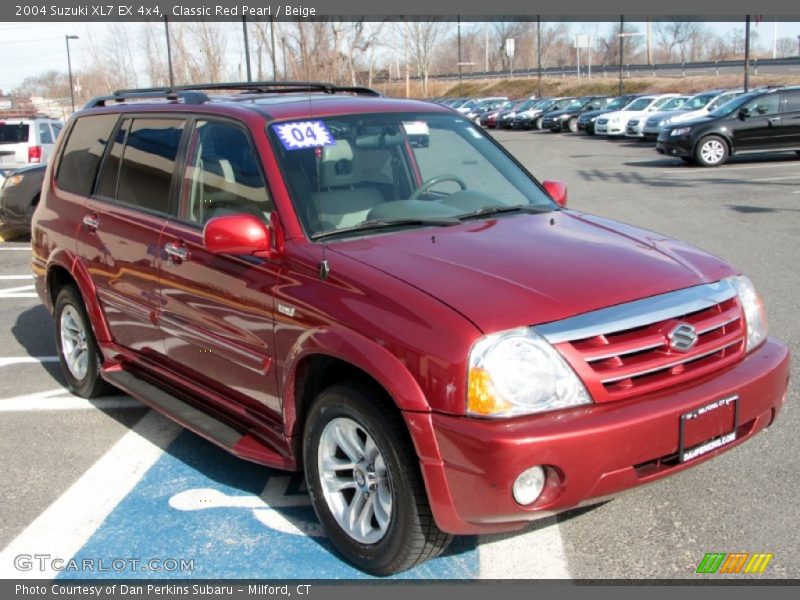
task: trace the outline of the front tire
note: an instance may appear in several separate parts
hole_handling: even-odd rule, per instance
[[[695,149],[695,159],[700,166],[709,167],[715,167],[724,164],[728,157],[728,148],[725,140],[718,136],[714,135],[710,135],[700,140]]]
[[[92,398],[104,395],[111,391],[111,386],[100,377],[100,353],[81,297],[77,289],[71,286],[63,287],[57,297],[54,311],[57,347],[62,371],[67,382],[67,387],[72,393],[85,398]]]
[[[577,133],[578,131],[578,119],[573,117],[569,119],[568,124],[568,128],[571,133]]]
[[[544,118],[540,117],[535,120],[535,129],[540,130],[544,129],[543,128],[543,119]]]
[[[304,427],[303,452],[307,485],[314,509],[332,544],[351,563],[369,573],[382,576],[404,571],[441,553],[453,538],[437,528],[429,506],[416,455],[403,422],[390,400],[379,389],[356,381],[334,385],[323,391],[312,406]]]

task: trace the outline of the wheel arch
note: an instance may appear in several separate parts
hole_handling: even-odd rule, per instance
[[[702,141],[706,139],[710,136],[715,136],[721,138],[725,142],[729,157],[733,155],[734,150],[732,141],[729,136],[724,133],[715,130],[711,130],[700,135],[694,143],[692,149],[692,156],[695,156],[698,148]]]

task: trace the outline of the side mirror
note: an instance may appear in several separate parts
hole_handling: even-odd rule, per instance
[[[207,222],[203,231],[203,245],[210,252],[214,254],[253,255],[264,257],[273,257],[273,229],[251,214],[236,214],[216,217]]]
[[[751,109],[746,107],[739,110],[739,117],[743,120],[750,117],[751,115]]]
[[[565,183],[558,181],[548,181],[543,181],[543,187],[550,197],[561,207],[566,207],[567,203],[567,187]]]

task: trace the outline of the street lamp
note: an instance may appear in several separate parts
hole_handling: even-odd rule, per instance
[[[75,35],[65,35],[65,39],[67,52],[68,66],[69,80],[71,103],[72,112],[75,113],[75,103],[71,62],[69,41],[79,39],[79,36]]]

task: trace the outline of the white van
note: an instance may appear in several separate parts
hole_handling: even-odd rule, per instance
[[[0,168],[13,169],[32,164],[45,163],[54,148],[56,140],[63,127],[63,122],[47,118],[11,118],[5,119],[0,116]]]

